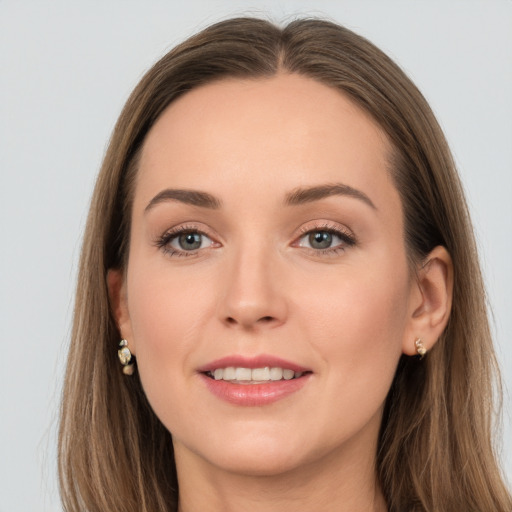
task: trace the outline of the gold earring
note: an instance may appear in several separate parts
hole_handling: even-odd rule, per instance
[[[421,359],[424,357],[427,352],[427,350],[423,344],[421,338],[417,338],[419,339],[416,339],[415,344],[417,353]]]
[[[128,343],[126,339],[122,339],[119,344],[118,356],[121,363],[123,367],[123,373],[126,375],[132,375],[134,371],[134,364],[133,358],[131,352],[128,347]]]

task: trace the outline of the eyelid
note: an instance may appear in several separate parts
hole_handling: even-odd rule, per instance
[[[320,220],[315,220],[303,224],[299,229],[291,244],[292,247],[299,247],[310,252],[315,255],[329,254],[333,255],[344,251],[357,243],[356,237],[350,229],[343,225],[332,221]],[[169,256],[197,256],[198,254],[213,248],[222,247],[222,243],[218,242],[218,237],[212,234],[208,228],[204,229],[203,225],[188,223],[175,226],[166,230],[162,235],[156,237],[153,244]],[[197,233],[207,238],[212,242],[209,246],[192,250],[184,250],[170,245],[170,242],[174,240],[180,235],[186,233]],[[305,236],[315,231],[318,232],[328,232],[340,238],[341,242],[334,246],[321,249],[305,246],[300,243]]]
[[[204,242],[209,241],[213,244],[213,240],[209,236],[204,233],[195,230],[193,231],[185,231],[179,232],[170,236],[168,244],[175,250],[182,251],[189,253],[203,249],[207,248],[202,246]],[[180,239],[183,235],[187,236],[188,235],[199,235],[201,238],[201,247],[195,249],[191,249],[187,250],[179,247],[176,247],[175,243],[177,242],[179,246]]]
[[[196,224],[181,224],[168,229],[161,235],[157,236],[154,241],[154,245],[168,255],[173,257],[178,256],[197,256],[199,252],[205,251],[213,247],[219,247],[222,245],[216,240],[215,236],[210,233],[208,229],[205,229]],[[183,250],[170,245],[171,242],[181,235],[188,233],[197,233],[211,240],[212,244],[207,247],[200,248],[193,250]]]
[[[357,239],[354,233],[347,227],[332,221],[320,220],[309,222],[300,227],[299,233],[294,239],[292,246],[299,247],[312,252],[314,254],[319,255],[328,253],[332,255],[343,251],[357,244]],[[301,240],[307,235],[314,232],[327,232],[339,237],[343,243],[323,249],[308,247],[300,244]]]
[[[343,225],[333,221],[321,220],[315,220],[306,223],[301,226],[298,231],[299,231],[297,238],[299,238],[310,232],[315,231],[325,231],[334,233],[338,233],[356,242],[357,240],[355,235],[352,230],[347,227]]]

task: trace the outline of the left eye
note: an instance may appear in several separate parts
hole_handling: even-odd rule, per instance
[[[213,242],[210,238],[203,234],[198,232],[183,232],[171,238],[169,244],[172,248],[183,251],[192,251],[204,248],[211,245]]]
[[[315,230],[307,233],[300,238],[298,245],[301,247],[306,247],[319,250],[328,249],[338,247],[344,244],[349,244],[347,237],[329,230]]]

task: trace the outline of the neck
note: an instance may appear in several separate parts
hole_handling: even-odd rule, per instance
[[[178,512],[191,512],[199,510],[206,512],[281,512],[285,510],[314,510],[318,512],[387,512],[387,507],[376,478],[374,450],[364,453],[344,447],[344,453],[332,452],[318,460],[277,475],[247,475],[226,471],[212,465],[197,457],[181,457],[179,444],[175,449],[178,474],[180,499]]]

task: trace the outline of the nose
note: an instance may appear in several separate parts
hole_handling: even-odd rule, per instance
[[[270,250],[260,247],[255,250],[254,246],[245,250],[239,250],[237,254],[232,255],[223,281],[219,306],[219,317],[222,322],[231,327],[247,330],[254,330],[277,327],[285,322],[288,312],[288,307],[283,284],[283,275],[279,268],[277,255],[272,256]]]

